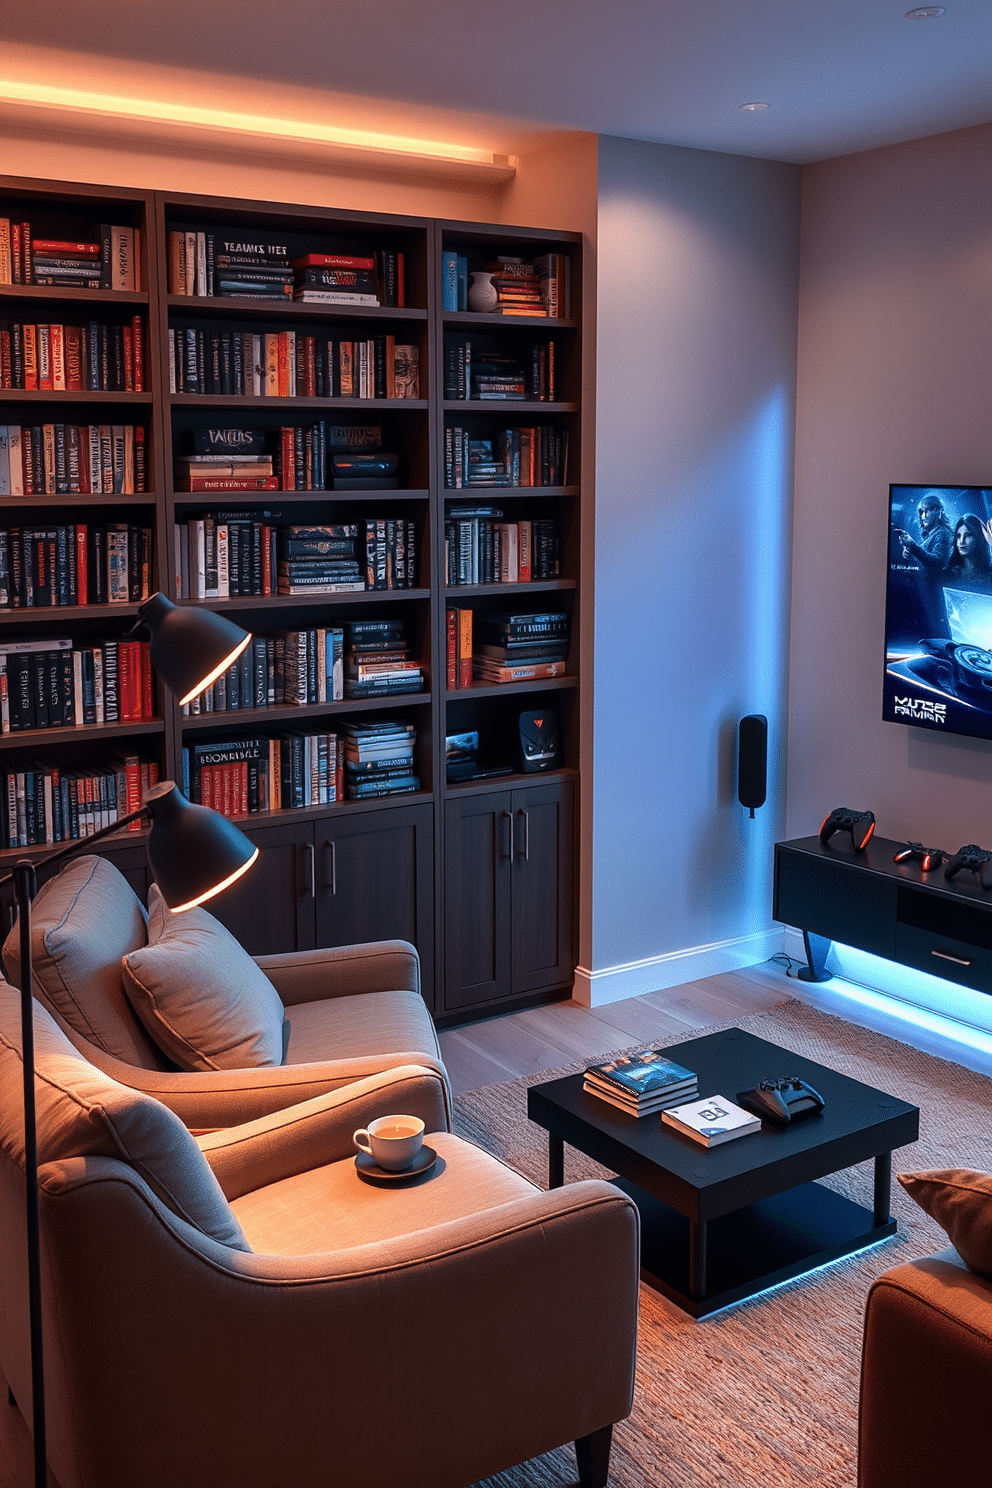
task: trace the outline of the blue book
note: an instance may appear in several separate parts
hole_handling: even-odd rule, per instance
[[[442,254],[442,311],[458,311],[458,255],[452,250],[444,250]]]
[[[661,1050],[644,1049],[623,1054],[607,1062],[587,1066],[586,1077],[616,1089],[621,1093],[638,1100],[664,1093],[674,1095],[680,1092],[691,1094],[696,1084],[696,1074],[666,1057]]]
[[[457,310],[464,311],[468,309],[467,300],[468,277],[467,258],[463,256],[457,256]]]

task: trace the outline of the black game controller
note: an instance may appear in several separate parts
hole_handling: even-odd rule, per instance
[[[897,864],[914,860],[919,860],[921,864],[921,871],[925,873],[940,865],[944,857],[943,851],[937,848],[927,847],[918,842],[909,842],[906,847],[895,855],[893,861]]]
[[[815,1089],[799,1077],[787,1077],[779,1079],[762,1081],[756,1088],[741,1095],[737,1099],[745,1099],[749,1108],[761,1116],[782,1125],[786,1125],[800,1117],[817,1114],[825,1108],[825,1101]]]
[[[982,890],[992,890],[992,852],[971,843],[961,847],[958,851],[948,862],[944,870],[944,879],[951,880],[963,869],[979,874]]]
[[[822,845],[827,845],[831,837],[838,831],[849,831],[855,851],[860,852],[864,851],[875,830],[875,817],[871,811],[859,811],[849,808],[835,808],[825,819],[820,828],[819,840]]]

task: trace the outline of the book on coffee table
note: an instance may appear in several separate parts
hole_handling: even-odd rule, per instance
[[[637,1116],[651,1114],[686,1100],[698,1091],[696,1074],[666,1057],[661,1050],[646,1049],[617,1056],[614,1060],[587,1066],[583,1086],[585,1091]]]
[[[761,1130],[761,1119],[722,1096],[712,1096],[707,1099],[662,1110],[662,1122],[707,1147],[717,1145]]]

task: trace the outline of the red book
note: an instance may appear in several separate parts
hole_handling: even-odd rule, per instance
[[[124,386],[124,392],[135,392],[134,381],[134,361],[133,334],[130,326],[126,325],[122,327]]]
[[[33,249],[30,222],[23,222],[21,226],[22,258],[23,268],[23,283],[32,284],[32,266],[31,257]]]
[[[142,714],[144,718],[150,719],[154,717],[153,687],[152,671],[150,657],[150,642],[139,642],[140,650],[140,661]],[[157,764],[153,764],[152,768],[155,778],[149,782],[153,785],[157,780]]]
[[[472,648],[473,611],[469,609],[458,609],[458,687],[463,688],[470,687],[473,679]]]
[[[38,390],[47,391],[53,391],[51,349],[51,327],[47,325],[38,325],[34,328],[36,333],[37,383]]]
[[[21,224],[13,223],[10,227],[10,239],[12,274],[12,281],[15,285],[24,283],[24,272]]]
[[[315,338],[308,335],[305,339],[305,397],[316,397],[316,369]]]
[[[24,378],[24,389],[29,390],[38,390],[37,338],[35,325],[25,323],[22,327]]]
[[[118,643],[118,682],[120,715],[121,721],[133,721],[140,718],[140,709],[136,707],[136,693],[134,671],[135,654],[133,642],[123,640]]]
[[[9,329],[5,329],[0,332],[0,387],[7,389],[12,389],[12,360],[11,335]]]
[[[374,270],[375,266],[374,259],[370,257],[315,253],[310,253],[291,261],[293,268],[316,267],[345,268],[363,270]]]
[[[144,392],[143,335],[142,322],[140,316],[136,315],[132,318],[131,329],[133,346],[134,382],[134,392]]]
[[[65,389],[70,392],[82,390],[81,331],[77,326],[68,325],[64,327],[65,359]]]
[[[281,459],[280,463],[281,477],[281,490],[295,490],[295,436],[293,427],[281,427],[280,432],[280,443]]]
[[[272,592],[272,529],[268,524],[262,527],[262,596],[271,596]]]
[[[278,340],[278,396],[288,398],[290,391],[289,338],[287,332],[280,332]]]
[[[101,249],[99,244],[89,243],[83,243],[61,240],[34,239],[33,244],[33,251],[44,256],[58,255],[62,254],[68,257],[91,257],[95,259],[100,257]]]
[[[458,610],[449,608],[446,612],[446,684],[449,691],[456,690],[458,683],[457,648],[458,626]]]
[[[75,529],[76,557],[76,604],[84,607],[88,602],[87,565],[87,524],[76,524]]]

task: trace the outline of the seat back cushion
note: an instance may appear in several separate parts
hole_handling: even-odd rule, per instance
[[[121,873],[107,859],[91,854],[74,860],[41,886],[32,906],[32,957],[35,982],[70,1027],[99,1048],[130,1065],[153,1069],[166,1068],[166,1063],[132,1009],[124,993],[121,966],[122,957],[147,943],[145,908]],[[20,986],[20,930],[16,923],[3,945],[3,960],[12,981]]]
[[[148,944],[123,957],[124,987],[135,1011],[156,1043],[184,1070],[208,1070],[274,1066],[282,1064],[284,1007],[273,985],[240,944],[208,911],[198,907],[173,914],[155,885],[149,893]]]
[[[971,1269],[985,1276],[992,1276],[992,1175],[971,1169],[947,1169],[898,1174],[898,1180],[911,1198],[944,1229],[960,1256]]]
[[[115,1158],[133,1168],[172,1212],[223,1245],[245,1251],[251,1249],[196,1141],[176,1115],[150,1096],[121,1085],[90,1065],[68,1040],[45,1009],[35,1001],[34,1021],[36,1114],[39,1164],[88,1155]],[[14,1161],[24,1167],[20,993],[0,980],[0,1142]]]

